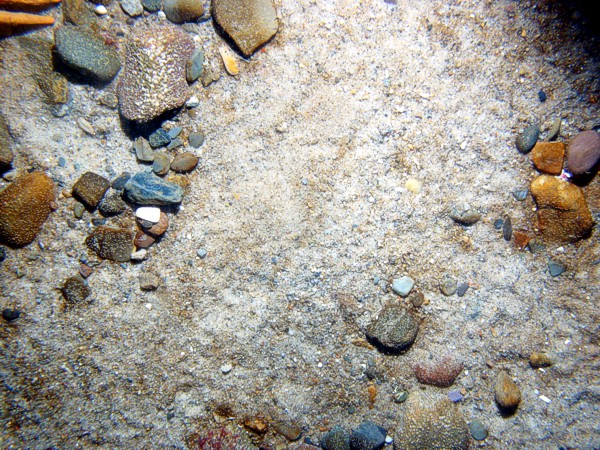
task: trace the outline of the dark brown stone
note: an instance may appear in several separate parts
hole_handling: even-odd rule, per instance
[[[72,194],[89,207],[96,208],[102,199],[104,195],[110,186],[110,181],[103,177],[92,172],[85,172],[73,186]]]

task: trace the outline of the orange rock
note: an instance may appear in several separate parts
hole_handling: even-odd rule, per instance
[[[553,175],[559,175],[562,171],[565,153],[565,144],[561,142],[537,142],[532,151],[531,156],[533,164],[539,171]]]
[[[521,392],[516,384],[506,372],[502,371],[498,373],[495,384],[495,398],[500,407],[507,410],[513,410],[517,408],[521,400]]]
[[[520,231],[515,231],[513,235],[515,245],[521,250],[523,250],[528,244],[531,238],[527,233]]]
[[[0,193],[0,240],[10,245],[20,247],[30,244],[38,234],[51,211],[51,206],[55,197],[53,181],[44,172],[33,172],[18,178],[10,185]]]
[[[542,175],[532,181],[530,189],[538,207],[537,213],[538,227],[541,234],[547,240],[563,242],[574,242],[584,238],[589,235],[593,227],[594,223],[582,190],[577,186],[562,179],[547,175]]]

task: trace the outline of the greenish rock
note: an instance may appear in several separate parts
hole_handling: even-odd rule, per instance
[[[155,153],[148,141],[142,137],[138,137],[134,142],[133,147],[137,159],[141,162],[154,162]]]
[[[0,112],[0,170],[7,168],[12,164],[13,154],[11,148],[11,143],[10,134],[4,117]]]
[[[204,142],[205,138],[203,133],[201,132],[191,132],[188,138],[189,144],[189,145],[194,148],[198,148],[202,146]]]
[[[476,420],[475,420],[469,423],[469,430],[473,439],[478,440],[476,441],[481,441],[486,439],[488,435],[488,433],[484,426],[480,421]]]
[[[96,16],[92,9],[90,3],[84,0],[62,0],[61,6],[64,22],[68,22],[74,25],[91,25],[95,26]]]
[[[167,150],[172,150],[179,147],[183,146],[183,141],[179,138],[174,138],[176,139],[172,139],[171,141],[167,146]]]
[[[408,296],[415,284],[414,280],[408,276],[404,276],[393,280],[392,285],[392,290],[397,294],[403,297]]]
[[[166,153],[160,152],[155,152],[154,159],[152,167],[153,172],[158,175],[163,176],[167,174],[170,169],[170,157]]]
[[[323,436],[320,441],[321,445],[324,450],[350,450],[350,434],[342,428],[337,425]]]
[[[176,184],[164,180],[152,173],[140,172],[132,177],[125,185],[125,195],[131,202],[140,205],[168,205],[181,203],[183,196],[183,189]]]
[[[376,346],[390,352],[400,352],[409,348],[414,341],[417,335],[419,327],[418,322],[408,310],[399,305],[387,305],[382,309],[377,318],[369,326],[366,333],[367,339]]]
[[[86,299],[92,293],[86,282],[79,276],[74,276],[67,279],[62,286],[61,291],[68,305],[72,306],[83,303]]]
[[[548,132],[547,139],[547,141],[555,141],[558,137],[560,134],[562,123],[562,118],[558,117],[560,118],[555,119]]]
[[[78,202],[76,202],[74,206],[74,214],[75,218],[80,219],[82,218],[85,211],[85,207],[82,203]]]
[[[63,26],[55,30],[55,49],[60,58],[66,65],[79,72],[83,75],[91,78],[95,81],[106,82],[110,82],[116,75],[120,68],[120,62],[117,52],[111,47],[105,44],[104,40],[87,28],[70,26]]]
[[[125,262],[130,260],[133,249],[133,234],[130,230],[118,228],[113,228],[105,226],[99,226],[92,231],[92,233],[86,238],[85,243],[88,248],[96,253],[100,258],[120,262]]]
[[[540,134],[540,129],[538,125],[532,125],[527,128],[519,135],[517,137],[515,142],[517,148],[520,153],[526,154],[530,152],[533,148],[537,142]]]
[[[232,39],[245,56],[250,56],[261,46],[270,40],[278,32],[279,22],[272,0],[212,0],[212,13],[215,21]]]
[[[142,5],[147,11],[152,12],[156,12],[160,10],[162,5],[162,0],[141,0]]]
[[[447,296],[451,296],[455,294],[457,290],[457,282],[450,276],[446,274],[446,275],[443,276],[439,286],[441,291],[443,295]]]
[[[186,64],[186,78],[189,83],[191,83],[195,81],[202,75],[204,59],[204,53],[203,49],[197,48],[188,60]]]
[[[168,131],[168,134],[171,139],[174,139],[178,137],[183,129],[183,128],[179,126],[173,128]]]
[[[151,147],[156,148],[167,146],[171,142],[171,138],[168,133],[163,128],[159,128],[149,135],[148,141]]]
[[[548,265],[549,272],[552,277],[556,277],[560,275],[566,271],[566,266],[560,262],[550,261]]]

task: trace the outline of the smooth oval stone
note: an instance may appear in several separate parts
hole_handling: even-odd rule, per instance
[[[164,0],[163,10],[168,19],[172,22],[178,24],[195,21],[201,17],[204,13],[204,9],[202,0]]]
[[[469,425],[469,430],[471,434],[471,435],[474,439],[479,441],[487,439],[488,433],[487,431],[481,422],[477,420],[473,420]]]
[[[185,152],[180,154],[177,154],[171,164],[171,170],[178,172],[187,172],[195,169],[200,159],[191,153]]]
[[[521,400],[521,393],[518,387],[507,373],[502,370],[497,376],[494,389],[496,400],[500,407],[507,410],[513,410],[517,408]]]
[[[516,146],[519,152],[526,154],[532,150],[536,143],[539,137],[540,131],[539,126],[535,125],[531,125],[522,132],[516,139]]]
[[[181,203],[183,196],[183,189],[176,184],[166,181],[151,173],[139,172],[132,177],[125,185],[125,193],[127,198],[132,202],[141,205],[165,205]]]
[[[588,130],[578,134],[569,142],[567,150],[567,163],[570,173],[574,175],[580,175],[590,171],[594,168],[600,160],[600,136],[598,132],[592,130]]]

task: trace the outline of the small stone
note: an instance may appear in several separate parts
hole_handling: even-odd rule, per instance
[[[151,222],[145,222],[151,226],[147,227],[143,226],[142,227],[147,234],[156,238],[162,236],[167,230],[169,225],[169,221],[168,217],[165,213],[161,211],[159,221],[153,225]],[[142,222],[140,219],[139,223],[141,224]]]
[[[188,138],[189,144],[189,145],[194,148],[198,148],[202,146],[205,138],[203,133],[201,132],[191,132]]]
[[[407,309],[398,305],[386,305],[380,312],[378,317],[369,326],[366,333],[367,339],[373,343],[376,347],[381,347],[385,350],[397,353],[407,349],[412,345],[417,335],[419,327],[418,322]]]
[[[503,219],[496,219],[494,222],[494,228],[497,230],[501,230],[503,227],[504,222]]]
[[[399,403],[399,404],[403,403],[408,399],[409,395],[410,394],[406,391],[401,391],[397,393],[396,393],[393,398],[394,403]]]
[[[275,9],[271,0],[214,0],[212,3],[212,11],[214,19],[218,24],[233,40],[244,55],[248,57],[254,53],[257,48],[263,45],[271,39],[278,30],[279,24]]]
[[[450,275],[446,274],[442,278],[439,285],[440,290],[444,296],[451,296],[455,294],[457,290],[457,283]]]
[[[85,243],[88,248],[96,253],[100,258],[107,259],[118,262],[125,262],[130,260],[131,255],[133,248],[133,237],[132,232],[126,229],[112,228],[105,226],[99,226],[92,231],[92,233],[86,238]]]
[[[186,78],[189,84],[195,81],[202,75],[203,66],[204,62],[204,52],[202,48],[197,48],[188,60],[186,64]]]
[[[534,368],[538,368],[549,367],[553,365],[553,361],[546,353],[540,352],[534,352],[529,356],[529,361],[530,365]]]
[[[160,286],[160,281],[159,277],[154,274],[150,273],[144,273],[139,277],[140,288],[141,290],[150,291],[156,290]]]
[[[520,390],[511,378],[506,372],[502,371],[498,373],[495,384],[495,397],[498,404],[502,409],[509,410],[515,410],[519,405],[521,398]]]
[[[131,176],[131,174],[127,172],[124,172],[116,178],[112,183],[111,186],[114,190],[119,191],[123,191],[124,189],[125,184],[130,180]]]
[[[406,181],[405,186],[409,192],[416,194],[418,194],[420,191],[422,187],[422,183],[418,180],[413,178],[411,178]]]
[[[73,209],[74,213],[74,217],[77,219],[81,219],[82,218],[85,211],[85,207],[82,203],[78,202],[77,201],[74,205]]]
[[[147,140],[142,137],[138,137],[134,142],[133,147],[137,160],[143,162],[153,162],[154,160],[155,153],[152,149],[151,145]]]
[[[574,175],[581,175],[591,171],[597,166],[600,159],[600,134],[592,130],[587,130],[578,134],[570,140],[567,150],[567,164],[569,172]]]
[[[183,128],[178,126],[173,128],[168,131],[168,134],[171,139],[173,139],[177,138],[180,134]]]
[[[522,132],[516,139],[516,146],[519,152],[526,154],[532,150],[538,139],[540,131],[539,126],[535,125],[531,125]]]
[[[143,8],[141,2],[138,0],[119,0],[119,3],[124,12],[131,17],[135,17],[139,16],[143,14]]]
[[[481,216],[480,214],[474,211],[468,210],[464,210],[460,208],[454,208],[450,213],[451,219],[458,223],[462,225],[469,226],[474,224],[480,220]]]
[[[106,217],[116,216],[124,212],[127,208],[127,204],[123,201],[119,192],[117,190],[105,195],[105,196],[99,205],[99,210],[102,215]]]
[[[548,266],[549,272],[552,277],[556,277],[560,275],[566,271],[566,267],[563,263],[553,261],[549,261]]]
[[[432,359],[417,363],[412,367],[417,379],[421,383],[441,387],[450,387],[463,369],[463,362],[452,354],[446,354],[442,356],[437,356]]]
[[[105,15],[109,12],[108,11],[104,5],[100,4],[94,8],[95,13],[99,15]]]
[[[231,364],[225,364],[221,366],[220,369],[223,374],[228,374],[233,368]]]
[[[425,302],[425,297],[423,293],[419,292],[412,294],[409,298],[414,307],[418,307],[422,306]]]
[[[517,189],[512,192],[514,198],[518,201],[524,201],[527,197],[529,191],[527,190],[529,189]]]
[[[101,82],[110,82],[115,76],[120,68],[120,61],[117,53],[113,47],[107,45],[103,39],[95,34],[87,28],[65,25],[55,30],[55,48],[58,55],[67,65],[83,74]]]
[[[461,402],[464,398],[464,397],[459,391],[453,390],[448,393],[448,399],[454,403],[456,403]]]
[[[180,138],[174,138],[176,139],[172,139],[170,143],[167,146],[167,150],[172,150],[177,148],[183,146],[184,143],[183,142]]]
[[[65,158],[61,156],[60,158],[59,156],[58,165],[61,167],[65,167],[66,165],[66,160]]]
[[[146,259],[147,255],[147,250],[145,249],[141,249],[136,251],[131,254],[131,260],[134,261],[142,261]]]
[[[161,212],[160,208],[156,207],[141,207],[136,210],[135,214],[137,218],[156,224],[160,220],[161,216]]]
[[[193,22],[200,18],[204,13],[203,1],[199,0],[164,0],[163,10],[167,18],[172,22],[176,24],[181,24],[185,22]]]
[[[87,172],[82,175],[73,187],[72,194],[89,207],[95,209],[102,199],[105,193],[110,188],[110,182],[105,178],[92,172]]]
[[[323,436],[320,441],[321,445],[324,450],[350,450],[350,434],[342,428],[337,425]]]
[[[91,291],[84,280],[79,276],[75,276],[67,279],[64,283],[61,289],[63,296],[69,305],[73,306],[84,302],[87,297],[91,294]]]
[[[2,318],[8,322],[13,322],[17,320],[20,317],[21,313],[20,311],[15,309],[6,308],[2,310]]]
[[[0,241],[12,246],[22,247],[31,243],[37,236],[52,210],[55,197],[54,191],[55,187],[50,177],[44,173],[35,171],[21,176],[0,192]]]
[[[502,230],[503,234],[503,238],[507,241],[510,241],[512,237],[512,222],[510,217],[506,216],[503,222]]]
[[[183,195],[183,190],[180,186],[162,179],[152,173],[139,172],[132,177],[125,185],[125,193],[128,199],[133,203],[141,205],[168,205],[181,203]]]
[[[456,293],[457,293],[458,297],[463,297],[468,289],[469,288],[469,284],[467,283],[460,283],[458,286]]]
[[[219,50],[224,66],[229,75],[235,76],[239,74],[239,68],[235,52],[226,46],[220,46]]]
[[[6,258],[6,249],[4,247],[0,246],[0,263],[2,263]]]
[[[75,25],[80,25],[85,26],[94,23],[96,17],[90,9],[84,0],[63,0],[61,8],[64,22],[69,22]]]
[[[139,249],[146,248],[147,248],[154,244],[156,240],[152,237],[148,235],[141,231],[138,231],[135,236],[134,243],[135,247]]]
[[[8,169],[11,165],[13,160],[13,154],[11,148],[11,140],[9,130],[4,117],[0,112],[0,170]]]
[[[162,5],[162,0],[141,0],[141,3],[144,8],[148,11],[152,13],[152,12],[156,12],[160,10]]]
[[[587,205],[582,189],[577,186],[562,179],[547,175],[542,175],[533,180],[530,188],[537,205],[537,216],[538,228],[542,236],[547,240],[561,242],[574,242],[584,238],[590,234],[594,225],[593,219]]]
[[[160,176],[166,175],[170,169],[170,157],[166,153],[160,152],[156,152],[154,156],[154,160],[152,165],[152,169],[154,173]]]
[[[198,97],[194,95],[190,97],[190,98],[185,104],[186,108],[190,109],[198,107],[200,103]],[[195,117],[192,117],[192,111],[189,111],[190,116],[193,120]]]
[[[561,127],[562,123],[562,120],[559,116],[553,123],[550,128],[548,132],[547,141],[553,141],[557,139],[560,134]]]
[[[171,142],[171,138],[168,133],[168,132],[161,128],[159,128],[150,134],[148,139],[149,145],[153,148],[157,148],[161,147],[166,146]]]
[[[526,247],[529,243],[531,239],[529,235],[527,233],[520,231],[516,231],[513,233],[515,246],[520,250],[522,250],[526,248]]]
[[[381,448],[385,444],[385,440],[387,433],[385,429],[369,421],[365,421],[358,426],[352,433],[350,439],[350,446],[352,450],[376,450]]]
[[[415,284],[414,280],[408,276],[403,276],[400,278],[394,279],[392,283],[392,290],[397,294],[403,297],[408,296]]]
[[[559,176],[562,171],[565,152],[565,144],[561,142],[540,142],[542,141],[536,143],[531,153],[532,162],[537,169],[541,172]]]
[[[118,105],[118,101],[117,97],[114,93],[110,92],[105,93],[100,99],[100,103],[105,106],[106,106],[111,109],[116,109]]]
[[[547,100],[547,96],[545,92],[543,90],[539,90],[538,93],[538,97],[541,103],[543,103]]]
[[[176,155],[171,165],[171,170],[178,172],[188,172],[196,168],[200,159],[188,151],[177,155]]]
[[[284,437],[290,441],[294,441],[298,440],[300,436],[302,431],[300,427],[295,423],[287,420],[285,421],[277,421],[272,424],[272,426],[275,432]]]
[[[197,256],[202,259],[204,259],[207,255],[207,250],[203,248],[201,248],[197,250]]]
[[[476,441],[481,441],[486,439],[488,435],[487,431],[481,422],[477,420],[475,420],[469,423],[469,430],[473,439],[478,440]]]
[[[80,274],[84,279],[89,277],[92,273],[93,269],[87,265],[82,263],[79,268],[79,272]]]

